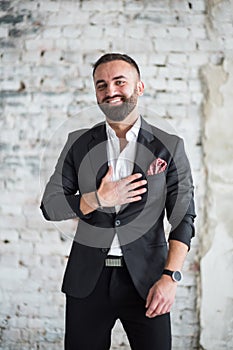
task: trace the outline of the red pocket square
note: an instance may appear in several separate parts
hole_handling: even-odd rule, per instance
[[[156,158],[150,165],[147,171],[147,174],[148,176],[158,174],[165,171],[167,166],[167,165],[166,161],[160,158]]]

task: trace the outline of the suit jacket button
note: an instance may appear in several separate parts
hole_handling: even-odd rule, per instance
[[[108,252],[108,248],[103,248],[100,250],[104,253]]]
[[[121,222],[120,220],[116,220],[115,223],[115,224],[116,227],[120,226]]]

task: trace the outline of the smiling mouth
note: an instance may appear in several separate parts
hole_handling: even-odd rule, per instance
[[[121,104],[123,103],[123,99],[120,97],[114,97],[116,98],[109,99],[104,102],[112,105],[116,105]]]

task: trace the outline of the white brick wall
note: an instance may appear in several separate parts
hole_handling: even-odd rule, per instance
[[[229,11],[224,11],[227,1],[219,1],[214,10],[206,9],[208,3],[204,0],[186,1],[125,1],[121,0],[99,1],[50,1],[10,0],[0,2],[0,43],[1,129],[0,154],[1,163],[0,180],[1,197],[0,210],[1,215],[0,226],[0,304],[0,350],[61,349],[63,340],[64,298],[60,291],[61,281],[71,243],[66,234],[60,232],[65,229],[44,221],[38,208],[40,200],[39,172],[42,166],[53,164],[66,137],[59,126],[69,129],[69,124],[78,128],[87,125],[92,125],[99,120],[95,109],[86,109],[96,104],[91,76],[91,64],[105,51],[125,52],[134,57],[140,65],[146,89],[141,101],[143,111],[148,120],[155,123],[155,116],[158,112],[184,138],[194,173],[199,217],[197,224],[198,236],[203,224],[205,190],[203,174],[202,144],[203,136],[203,102],[207,96],[200,71],[204,65],[221,65],[226,52],[232,51],[232,32]],[[197,281],[199,274],[199,239],[196,238],[184,268],[185,280],[179,288],[172,316],[173,350],[193,350],[199,348],[198,291]],[[112,349],[130,349],[121,327],[118,323],[113,334]],[[48,158],[41,165],[41,159],[46,144],[53,137]],[[83,110],[73,122],[70,117]],[[68,233],[72,232],[74,224],[71,224]]]

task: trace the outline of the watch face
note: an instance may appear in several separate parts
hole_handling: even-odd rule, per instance
[[[174,281],[178,282],[181,281],[182,277],[182,275],[180,271],[174,271],[172,277],[174,280]]]

